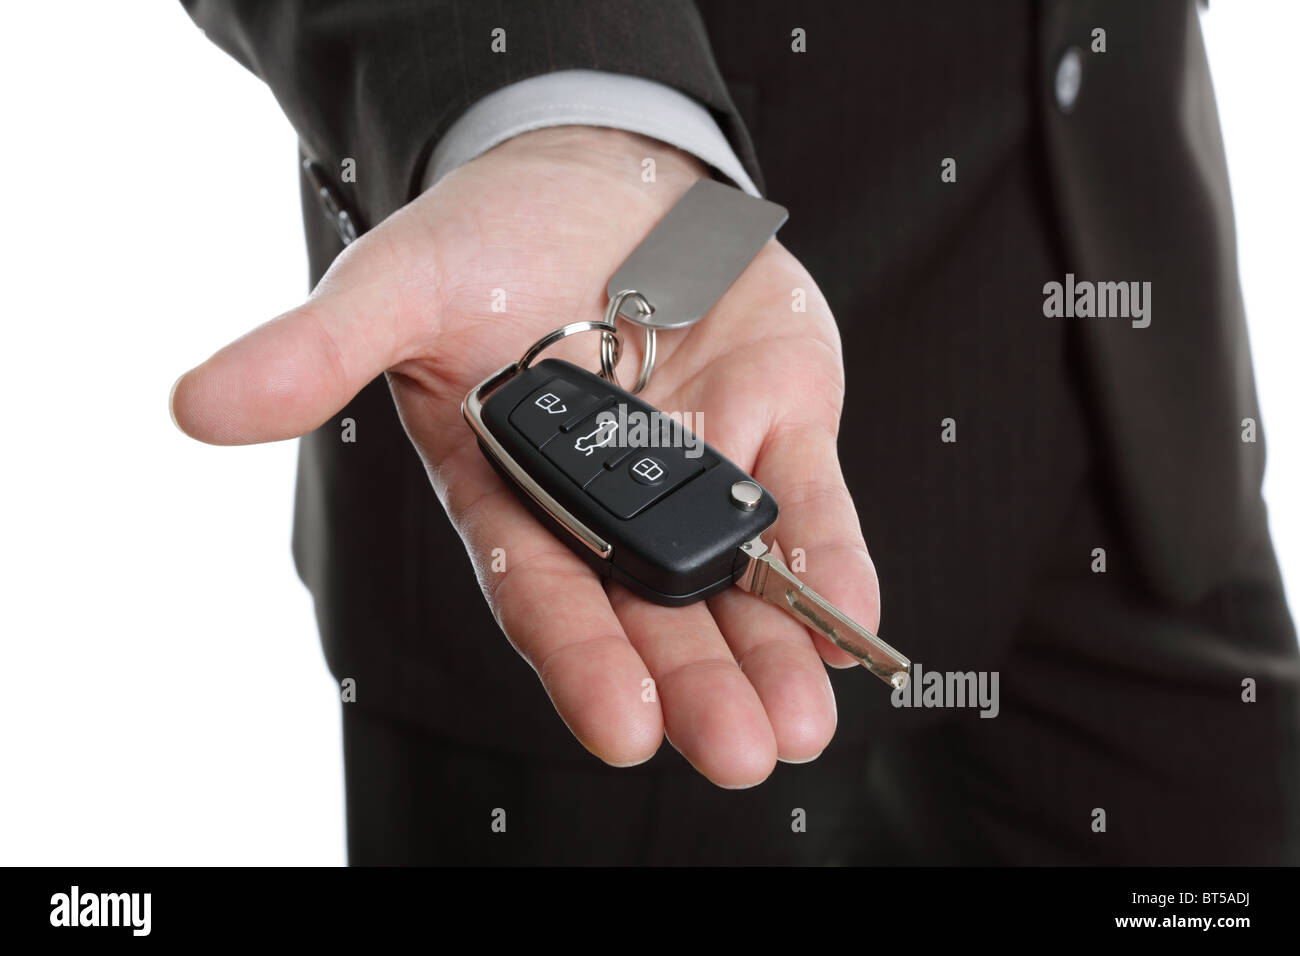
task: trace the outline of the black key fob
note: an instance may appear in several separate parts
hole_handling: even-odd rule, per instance
[[[676,420],[613,384],[566,361],[548,359],[517,372],[510,366],[470,393],[462,410],[487,458],[547,526],[601,575],[658,604],[681,607],[729,588],[746,569],[748,560],[741,548],[772,526],[778,517],[777,503],[754,480]]]

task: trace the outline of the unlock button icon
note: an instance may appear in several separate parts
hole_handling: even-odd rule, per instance
[[[660,481],[666,474],[666,470],[662,463],[653,457],[642,457],[631,465],[631,472],[636,479],[644,484],[654,484]]]

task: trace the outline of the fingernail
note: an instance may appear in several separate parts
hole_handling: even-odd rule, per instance
[[[809,763],[819,758],[824,753],[825,752],[822,751],[810,757],[801,760],[784,758],[778,757],[778,762],[788,764],[796,765]]]
[[[181,427],[176,417],[174,407],[174,399],[177,387],[187,373],[184,373],[177,378],[173,384],[169,393],[168,406],[169,414],[175,427],[184,434],[184,430]]]
[[[604,761],[609,766],[616,769],[624,769],[642,765],[650,761],[656,754],[652,754],[647,757],[627,762],[622,762]]]

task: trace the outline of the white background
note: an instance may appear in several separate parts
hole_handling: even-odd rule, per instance
[[[265,86],[206,41],[177,4],[18,4],[7,10],[0,84],[4,101],[0,243],[4,336],[0,351],[3,522],[0,562],[0,864],[342,864],[344,849],[338,690],[322,663],[309,596],[295,577],[289,550],[295,446],[211,449],[184,438],[170,423],[165,404],[173,379],[220,345],[297,302],[307,291],[292,132]],[[1243,282],[1271,457],[1266,486],[1277,547],[1292,596],[1300,584],[1300,426],[1296,421],[1300,191],[1293,166],[1300,153],[1295,37],[1300,35],[1300,4],[1277,2],[1216,2],[1203,19],[1220,106],[1236,205]]]

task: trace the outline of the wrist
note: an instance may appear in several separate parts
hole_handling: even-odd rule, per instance
[[[695,181],[710,175],[707,166],[694,156],[659,140],[615,128],[579,125],[565,125],[533,130],[514,136],[485,153],[480,159],[526,157],[531,160],[549,159],[574,169],[620,180],[642,183],[658,183],[685,188]],[[653,161],[653,179],[647,179],[647,160]]]

